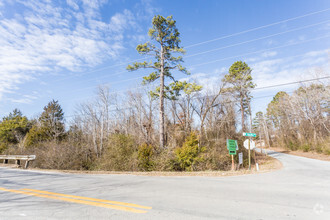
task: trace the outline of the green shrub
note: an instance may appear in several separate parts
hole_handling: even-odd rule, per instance
[[[228,152],[226,145],[226,141],[225,139],[223,140],[218,140],[214,142],[207,145],[207,150],[208,151],[203,154],[205,159],[203,162],[199,164],[199,170],[227,170],[231,169],[231,157]]]
[[[202,154],[205,150],[205,147],[199,147],[198,144],[198,140],[196,135],[193,131],[186,139],[182,147],[175,149],[176,160],[180,166],[181,170],[191,171],[195,170],[196,165],[204,160]]]
[[[138,151],[137,146],[133,137],[129,135],[121,134],[114,134],[109,137],[109,140],[105,148],[101,158],[96,162],[97,166],[96,168],[100,170],[121,171],[138,171],[138,160],[137,155]]]
[[[302,148],[303,152],[309,152],[311,149],[309,145],[307,144],[303,145],[302,144],[301,150]]]
[[[316,149],[316,152],[321,154],[323,151],[322,147],[320,146],[316,146],[315,151]]]
[[[28,147],[32,147],[40,145],[40,143],[44,142],[48,142],[49,140],[49,138],[44,130],[36,125],[33,125],[29,132],[27,133],[26,138],[25,146]]]
[[[1,153],[7,149],[8,148],[7,144],[3,143],[0,143],[0,153]]]
[[[330,149],[324,149],[324,153],[327,155],[330,155]]]
[[[153,148],[151,145],[144,144],[140,146],[139,145],[138,152],[138,164],[139,168],[143,171],[149,171],[153,170],[154,164],[154,163],[152,160],[153,152]]]
[[[290,150],[294,151],[298,150],[298,146],[295,142],[291,141],[289,141],[289,144],[288,142],[287,146]]]

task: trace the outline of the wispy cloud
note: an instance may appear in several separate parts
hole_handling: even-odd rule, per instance
[[[265,59],[261,61],[255,63],[251,65],[253,69],[253,78],[257,85],[257,87],[262,87],[279,84],[283,84],[285,83],[304,80],[319,77],[324,76],[326,71],[323,73],[319,73],[317,77],[316,75],[311,73],[313,69],[322,67],[324,69],[329,70],[329,65],[327,65],[327,50],[321,50],[317,51],[311,51],[296,57],[292,57],[276,59]],[[290,86],[295,87],[296,85]]]
[[[27,95],[22,95],[21,98],[16,99],[12,98],[8,98],[8,100],[14,103],[29,104],[30,104],[34,101],[32,100],[36,100],[38,97],[39,96]]]
[[[255,59],[256,61],[249,64],[252,69],[253,82],[257,84],[256,88],[260,87],[264,87],[292,82],[307,80],[320,77],[329,76],[330,64],[326,61],[329,51],[327,50],[320,50],[316,51],[310,51],[298,57],[291,57],[273,58],[278,54],[275,51],[263,54]],[[180,79],[182,81],[184,80],[197,83],[203,86],[204,91],[212,91],[219,86],[224,74],[227,74],[228,68],[215,69],[212,74],[200,73],[196,73],[184,78]],[[296,88],[297,84],[293,84],[283,87],[275,87],[269,88],[269,91],[279,91],[282,89],[292,89]],[[255,90],[256,93],[265,92],[264,88],[263,90]]]
[[[15,7],[23,9],[14,16],[9,18],[1,18],[0,23],[0,101],[4,94],[17,88],[17,85],[33,79],[39,74],[46,72],[55,72],[60,70],[79,71],[102,63],[105,59],[116,58],[124,48],[124,32],[130,28],[134,28],[135,21],[135,17],[130,11],[126,9],[113,15],[108,21],[101,20],[100,9],[106,1],[102,0],[85,0],[81,1],[71,0],[57,4],[46,0],[36,0],[32,1],[18,1]],[[0,11],[5,10],[7,3],[0,2]]]
[[[261,57],[262,56],[264,58],[272,57],[277,55],[277,52],[275,51],[269,51],[262,53]]]

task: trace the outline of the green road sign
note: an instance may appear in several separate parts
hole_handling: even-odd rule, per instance
[[[229,150],[229,154],[232,155],[236,155],[236,150],[238,150],[238,148],[237,141],[235,140],[227,139],[227,149]]]
[[[252,137],[256,137],[256,134],[254,133],[243,133],[243,136]]]
[[[236,152],[237,146],[237,141],[235,140],[227,139],[227,148],[229,151],[233,150],[234,151],[235,150]]]

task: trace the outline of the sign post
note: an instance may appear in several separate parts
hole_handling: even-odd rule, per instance
[[[249,164],[249,170],[251,170],[251,154],[250,149],[251,151],[250,147],[251,148],[250,144],[251,140],[251,137],[256,137],[256,134],[254,133],[245,133],[244,131],[243,136],[245,136],[249,137],[250,140],[248,142],[248,150]]]
[[[230,156],[231,154],[232,162],[232,170],[235,170],[235,166],[234,159],[233,155],[236,155],[236,150],[238,150],[238,148],[237,141],[235,140],[227,139],[227,148],[229,151]]]
[[[238,154],[239,158],[239,164],[243,164],[243,153],[241,152]]]
[[[243,167],[243,154],[241,151],[238,155],[239,161],[238,167],[240,168],[241,163]]]

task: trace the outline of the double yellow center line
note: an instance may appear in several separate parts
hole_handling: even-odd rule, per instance
[[[45,198],[58,200],[75,203],[88,205],[101,207],[114,209],[119,210],[136,213],[146,213],[148,209],[149,210],[153,208],[151,207],[145,206],[129,203],[100,199],[86,197],[64,194],[51,192],[32,189],[24,189],[18,190],[12,189],[8,189],[0,187],[0,190],[8,192],[23,194],[32,196]]]

